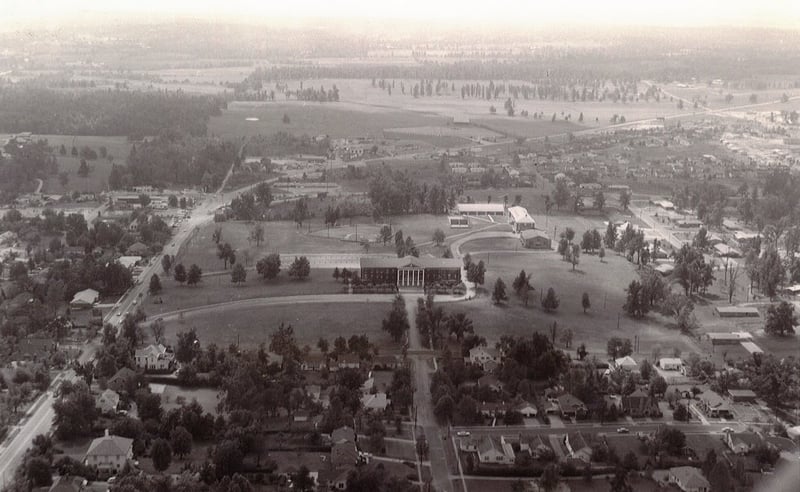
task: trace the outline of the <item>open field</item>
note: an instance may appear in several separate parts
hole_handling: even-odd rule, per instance
[[[269,337],[281,323],[292,324],[298,344],[314,346],[321,335],[331,342],[338,336],[367,335],[372,342],[383,348],[388,347],[399,349],[399,345],[392,342],[389,336],[381,330],[381,319],[390,310],[390,302],[372,302],[368,304],[358,303],[309,303],[301,305],[286,305],[263,307],[244,307],[235,311],[206,312],[202,317],[194,317],[183,323],[179,321],[166,323],[165,338],[170,343],[175,343],[178,332],[194,328],[203,346],[215,342],[220,348],[239,342],[241,346],[248,348],[258,347],[262,343],[269,344]]]
[[[383,107],[376,111],[365,111],[358,107],[348,107],[340,103],[315,103],[299,101],[261,103],[239,102],[231,103],[221,116],[211,118],[209,125],[209,134],[227,138],[237,138],[258,134],[267,135],[283,131],[298,135],[306,134],[312,136],[323,134],[335,138],[363,136],[383,137],[384,130],[400,127],[439,126],[444,125],[448,122],[446,118]],[[284,113],[290,117],[290,123],[285,125],[282,121]],[[258,118],[258,121],[247,121],[246,118]]]
[[[153,297],[164,302],[159,304],[149,302],[143,306],[147,314],[152,317],[162,313],[200,306],[234,301],[246,299],[300,295],[335,294],[341,293],[343,285],[335,280],[330,269],[312,269],[310,278],[302,282],[289,278],[285,271],[288,267],[282,267],[282,273],[274,280],[266,281],[253,269],[247,270],[247,280],[244,285],[234,286],[229,273],[210,276],[206,275],[198,287],[181,286],[171,278],[162,277],[163,292]]]
[[[525,336],[535,330],[550,335],[550,328],[555,321],[560,332],[569,327],[574,332],[573,350],[581,343],[586,343],[588,351],[602,360],[606,358],[606,341],[612,336],[633,339],[636,334],[641,338],[640,357],[649,356],[653,345],[660,345],[665,352],[676,346],[684,353],[692,349],[691,345],[675,331],[666,328],[653,319],[637,322],[626,317],[621,311],[625,300],[625,289],[630,281],[638,277],[634,266],[612,252],[602,264],[597,256],[583,255],[574,273],[570,264],[562,261],[556,252],[536,254],[505,252],[473,255],[473,261],[483,260],[487,265],[485,293],[475,300],[444,307],[446,311],[464,312],[474,321],[476,332],[485,337],[490,344],[497,342],[502,335]],[[514,295],[510,285],[521,269],[533,274],[530,280],[535,290],[528,308]],[[491,304],[491,291],[498,276],[506,283],[510,299],[506,306],[498,307]],[[540,297],[551,286],[561,301],[557,312],[548,314],[541,308]],[[582,292],[589,293],[592,306],[585,315],[581,306]],[[556,346],[563,346],[558,340]]]
[[[233,221],[218,224],[211,223],[202,228],[191,240],[179,260],[186,265],[196,263],[206,272],[223,270],[223,263],[217,256],[217,247],[211,238],[216,226],[222,227],[222,243],[229,242],[236,251],[238,261],[244,261],[246,250],[251,258],[251,263],[271,253],[278,252],[283,254],[324,253],[358,253],[363,251],[358,243],[326,238],[307,234],[307,228],[301,232],[293,222],[264,222],[265,242],[258,247],[247,239],[254,224]],[[289,265],[283,265],[281,269],[286,270]],[[311,226],[313,230],[320,226]]]
[[[494,130],[515,138],[521,137],[528,138],[564,133],[585,129],[582,125],[562,120],[551,122],[549,118],[545,120],[533,120],[532,118],[516,117],[512,118],[500,116],[501,117],[479,118],[472,119],[475,124]]]

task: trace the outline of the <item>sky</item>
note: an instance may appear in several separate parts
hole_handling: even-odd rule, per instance
[[[279,23],[283,19],[303,20],[307,18],[348,19],[370,19],[436,22],[446,24],[487,26],[508,24],[536,26],[570,24],[574,25],[617,26],[655,26],[678,27],[717,26],[771,27],[800,29],[800,0],[514,0],[0,0],[0,27],[6,29],[37,23],[49,25],[65,22],[84,21],[98,15],[121,17],[143,16],[152,19],[188,16],[222,20],[243,20]]]

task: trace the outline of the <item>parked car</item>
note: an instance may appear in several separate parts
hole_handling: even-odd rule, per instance
[[[617,429],[617,433],[624,434],[626,434],[630,432],[628,428],[622,427],[621,427]]]
[[[471,435],[469,431],[458,431],[457,434],[458,437],[468,437]]]

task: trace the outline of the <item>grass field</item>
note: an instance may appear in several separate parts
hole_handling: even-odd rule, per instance
[[[149,301],[144,307],[146,313],[151,316],[187,308],[254,298],[277,297],[299,295],[335,294],[342,293],[342,284],[333,279],[331,269],[312,269],[310,279],[305,281],[299,281],[289,278],[284,269],[277,279],[264,281],[255,270],[248,270],[245,285],[234,286],[229,274],[205,276],[198,287],[181,286],[175,281],[162,275],[162,285],[164,290],[153,298],[160,299],[164,302],[157,305]]]
[[[562,261],[556,252],[535,254],[509,252],[473,255],[473,261],[483,260],[487,265],[485,293],[476,300],[445,307],[447,311],[465,312],[474,321],[476,332],[485,337],[491,345],[504,335],[527,336],[534,330],[550,335],[550,328],[555,321],[560,332],[569,327],[574,332],[573,347],[585,342],[589,352],[606,360],[606,341],[611,337],[633,338],[637,334],[641,340],[640,357],[649,356],[652,346],[659,344],[664,352],[676,347],[685,353],[692,348],[678,333],[665,327],[655,317],[638,323],[621,314],[625,299],[625,289],[630,281],[638,277],[634,266],[611,252],[602,264],[597,256],[583,255],[574,273],[570,264]],[[510,285],[521,269],[532,274],[531,282],[536,290],[528,307],[515,297]],[[506,283],[510,300],[505,306],[497,307],[491,304],[491,291],[498,276]],[[555,313],[547,314],[541,307],[539,296],[550,287],[554,288],[561,304]],[[581,306],[582,292],[588,292],[592,306],[585,315]]]
[[[179,321],[166,323],[165,339],[170,343],[175,343],[178,332],[194,328],[202,344],[216,343],[218,346],[225,347],[238,341],[242,347],[253,348],[262,343],[269,343],[269,337],[281,323],[291,324],[299,344],[314,347],[320,336],[324,336],[332,343],[337,336],[367,335],[372,342],[383,348],[399,349],[399,345],[392,342],[388,335],[381,330],[381,320],[390,308],[390,303],[377,302],[368,304],[354,303],[309,303],[301,305],[287,305],[263,307],[248,307],[230,311],[213,312],[188,320],[183,323]]]
[[[132,145],[123,137],[48,135],[40,135],[39,138],[46,138],[50,146],[52,146],[59,165],[59,172],[66,171],[70,177],[66,186],[62,186],[58,174],[48,176],[43,187],[43,192],[61,194],[72,191],[89,192],[100,192],[108,189],[108,178],[112,165],[112,161],[107,158],[100,158],[87,162],[91,170],[90,174],[85,178],[79,177],[77,173],[80,163],[80,157],[73,157],[70,152],[73,145],[79,150],[84,146],[88,146],[99,153],[99,147],[105,146],[108,152],[108,156],[113,157],[113,162],[124,164]],[[59,154],[59,148],[62,144],[67,148],[67,154],[63,156]]]
[[[383,108],[379,110],[364,110],[360,107],[338,103],[314,103],[299,101],[287,101],[285,102],[255,103],[237,102],[231,103],[221,116],[211,118],[209,125],[209,134],[227,138],[238,138],[257,134],[268,135],[283,131],[298,135],[306,134],[312,136],[324,134],[334,138],[364,136],[383,137],[383,130],[399,127],[440,126],[449,122],[446,118],[390,108]],[[284,114],[289,115],[290,123],[285,125],[282,120]],[[247,121],[246,118],[258,118],[258,121]]]
[[[161,394],[162,405],[165,412],[196,400],[205,412],[209,412],[213,415],[217,415],[218,398],[219,392],[216,390],[208,388],[185,388],[177,386],[165,385]]]

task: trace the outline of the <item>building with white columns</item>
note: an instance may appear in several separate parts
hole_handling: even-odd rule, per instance
[[[364,257],[360,259],[360,274],[362,280],[374,284],[387,284],[394,283],[399,287],[421,287],[438,282],[459,282],[461,278],[462,261],[457,259],[434,258],[434,257],[421,258],[407,256],[403,258],[381,257]]]

